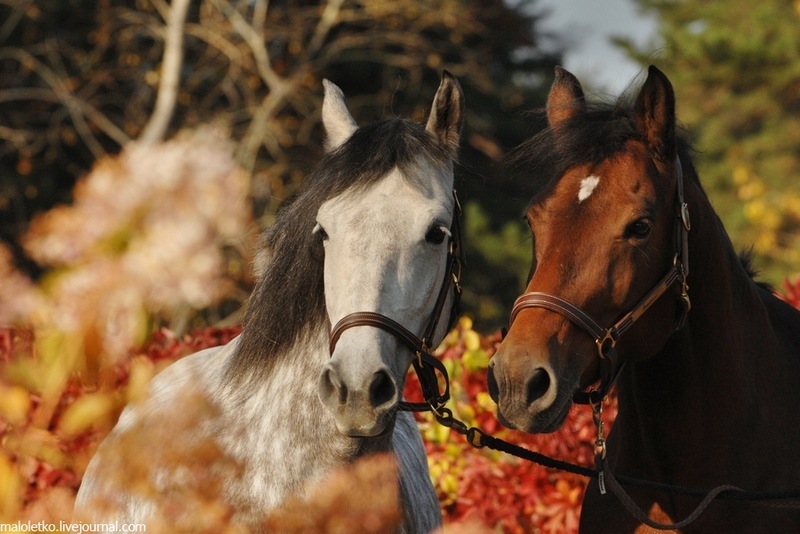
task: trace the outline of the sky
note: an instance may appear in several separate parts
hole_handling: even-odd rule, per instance
[[[594,92],[606,93],[614,96],[622,92],[641,71],[641,67],[627,58],[624,52],[616,48],[610,41],[611,36],[620,36],[628,38],[638,45],[645,45],[654,41],[657,25],[654,16],[641,14],[633,0],[537,0],[534,4],[536,10],[550,13],[540,23],[543,30],[556,33],[566,49],[562,66],[574,74]]]

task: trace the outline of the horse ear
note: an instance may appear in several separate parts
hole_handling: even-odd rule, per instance
[[[324,90],[324,97],[322,109],[322,121],[327,135],[326,146],[326,151],[331,151],[336,149],[348,140],[358,127],[347,107],[344,95],[342,91],[338,86],[326,79],[323,80]]]
[[[426,126],[426,131],[434,135],[444,145],[449,148],[451,152],[455,153],[459,147],[464,113],[464,97],[462,89],[458,81],[446,69],[442,74],[441,82],[433,101],[430,114]]]
[[[648,71],[648,77],[637,97],[635,107],[636,126],[639,133],[662,162],[670,162],[674,159],[676,151],[675,142],[675,95],[671,84],[665,74],[651,64]]]
[[[580,83],[576,77],[565,69],[558,66],[555,69],[555,78],[549,93],[546,105],[546,111],[548,123],[551,128],[557,129],[573,118],[583,113],[586,108],[586,103],[584,93]]]

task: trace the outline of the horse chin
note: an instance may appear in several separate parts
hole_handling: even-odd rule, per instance
[[[554,403],[546,409],[540,412],[532,414],[529,412],[523,413],[519,413],[510,418],[506,418],[500,409],[498,409],[498,419],[504,426],[532,434],[541,434],[552,433],[558,430],[564,423],[570,411],[572,404],[570,397],[563,397],[559,395]]]
[[[572,404],[570,400],[562,405],[560,410],[548,410],[540,414],[535,421],[536,431],[538,433],[551,433],[556,431],[562,427],[570,411]]]
[[[351,438],[380,438],[392,433],[394,426],[394,410],[390,410],[374,417],[365,417],[363,420],[355,421],[350,418],[335,417],[335,421],[337,430],[341,435]]]

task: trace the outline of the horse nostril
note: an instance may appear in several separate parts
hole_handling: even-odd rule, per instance
[[[341,405],[346,404],[347,400],[348,392],[347,386],[341,381],[335,368],[329,367],[323,371],[320,381],[320,395],[322,399],[330,399],[337,395],[338,399],[338,403]]]
[[[542,368],[537,368],[534,372],[527,384],[526,388],[527,402],[529,405],[545,395],[549,388],[550,384],[550,377],[548,372]]]
[[[487,385],[489,394],[491,399],[496,403],[498,402],[499,394],[499,388],[496,380],[494,376],[493,367],[491,364],[487,372]]]
[[[371,405],[376,408],[395,399],[396,392],[396,388],[393,380],[387,371],[382,370],[376,372],[373,377],[369,387],[369,396]]]

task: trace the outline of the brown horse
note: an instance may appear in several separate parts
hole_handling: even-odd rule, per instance
[[[705,490],[727,483],[751,491],[783,491],[800,487],[800,313],[753,280],[747,262],[738,256],[700,184],[684,137],[676,128],[674,91],[666,75],[651,66],[646,81],[631,104],[588,105],[577,78],[559,68],[546,105],[547,128],[518,148],[513,165],[530,175],[536,189],[526,213],[533,238],[533,261],[527,291],[515,304],[508,333],[491,362],[488,380],[502,423],[531,433],[552,432],[562,424],[574,399],[596,404],[616,379],[620,410],[607,443],[607,464],[615,474]],[[749,502],[715,500],[684,532],[800,532],[800,511]],[[631,515],[611,493],[601,494],[596,480],[586,489],[581,520],[581,532],[642,532],[651,530]],[[631,486],[625,488],[652,519],[668,522],[684,519],[699,504],[697,498]],[[587,394],[586,390],[599,380],[599,389]]]

